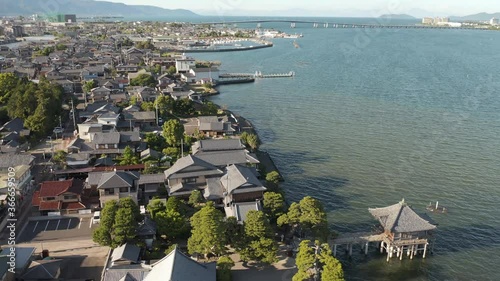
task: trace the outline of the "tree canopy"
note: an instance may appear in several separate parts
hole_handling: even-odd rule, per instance
[[[310,240],[302,240],[299,246],[299,250],[295,259],[297,268],[297,272],[293,277],[292,281],[303,281],[310,280],[311,277],[316,274],[320,275],[322,281],[343,281],[344,279],[343,269],[339,261],[334,257],[332,255],[329,245],[326,243],[320,245],[319,241],[315,241],[314,246],[312,245]]]
[[[107,201],[101,212],[101,217],[99,226],[93,233],[93,241],[101,245],[115,248],[127,242],[133,242],[136,236],[138,224],[142,217],[138,206],[130,197],[120,198],[118,202],[114,200]]]
[[[130,146],[127,146],[124,150],[124,151],[121,157],[120,165],[134,165],[139,163],[139,159],[135,152],[134,151]]]
[[[204,201],[204,199],[202,195],[200,190],[193,190],[190,195],[189,198],[188,203],[195,207],[196,206]]]
[[[273,231],[269,222],[269,221],[263,212],[253,210],[248,212],[244,224],[244,230],[246,245],[240,251],[241,258],[246,261],[251,260],[255,260],[270,264],[274,263],[277,259],[278,246],[273,236]]]
[[[326,240],[329,234],[326,214],[323,206],[320,201],[309,196],[305,196],[299,203],[295,202],[291,204],[287,213],[280,216],[277,221],[278,225],[281,226],[287,224],[296,227],[300,227],[303,229],[310,229],[316,237]]]
[[[265,192],[264,195],[263,204],[264,210],[268,215],[271,221],[276,222],[277,218],[284,214],[285,212],[285,201],[283,195],[279,193],[273,192]]]
[[[139,74],[136,78],[131,79],[130,84],[132,86],[142,86],[155,87],[156,85],[156,81],[154,77],[148,74],[144,73],[143,74]]]
[[[163,136],[168,144],[171,146],[179,146],[183,137],[184,133],[184,128],[182,124],[176,119],[171,119],[164,123],[163,128]]]
[[[209,202],[191,217],[192,234],[188,241],[188,250],[190,254],[196,254],[194,253],[202,254],[206,257],[210,254],[218,255],[225,253],[225,242],[224,235],[223,214],[215,208],[212,202]]]

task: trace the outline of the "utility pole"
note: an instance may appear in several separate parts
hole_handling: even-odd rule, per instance
[[[155,100],[155,104],[156,116],[156,123],[158,127],[159,125],[158,110],[158,100],[157,102],[158,96]]]
[[[75,112],[73,99],[71,99],[72,113],[72,117],[73,121],[74,131],[78,130],[77,129],[76,127]]]

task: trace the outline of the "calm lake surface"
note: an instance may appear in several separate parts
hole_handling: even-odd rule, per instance
[[[356,250],[352,260],[340,255],[348,280],[499,280],[500,220],[500,32],[488,31],[401,29],[328,29],[296,24],[297,28],[291,29],[289,24],[262,24],[262,28],[274,28],[291,33],[302,33],[305,37],[295,40],[301,48],[294,48],[293,39],[274,39],[275,47],[245,52],[193,54],[196,58],[222,61],[221,72],[280,73],[295,71],[295,78],[261,79],[252,84],[221,86],[221,95],[213,98],[214,102],[223,105],[253,122],[263,142],[262,148],[270,153],[286,180],[283,186],[289,199],[296,200],[308,195],[318,198],[326,205],[332,230],[343,232],[368,231],[375,223],[366,209],[394,204],[403,198],[418,211],[425,212],[426,205],[437,200],[450,210],[448,214],[429,214],[439,224],[434,254],[424,260],[420,258],[385,261],[385,255],[378,254],[374,247],[367,258]]]

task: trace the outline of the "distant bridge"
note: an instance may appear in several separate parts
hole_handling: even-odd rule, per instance
[[[221,25],[244,24],[249,24],[253,23],[257,24],[257,27],[261,27],[261,23],[290,23],[290,27],[295,28],[299,24],[308,24],[315,28],[323,27],[326,28],[379,28],[408,29],[456,29],[479,30],[488,30],[488,27],[477,27],[463,26],[459,27],[445,26],[423,25],[398,25],[372,24],[356,24],[350,23],[328,22],[317,21],[303,20],[277,20],[269,19],[267,20],[253,20],[231,21],[212,22],[194,23],[196,25]]]

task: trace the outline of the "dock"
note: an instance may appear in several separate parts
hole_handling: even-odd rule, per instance
[[[343,245],[347,245],[346,251],[352,256],[353,245],[360,244],[362,248],[367,255],[370,242],[383,242],[386,236],[383,232],[360,232],[356,233],[352,233],[342,234],[328,242],[332,250],[335,257],[337,253],[337,247]]]
[[[228,73],[220,74],[219,77],[222,78],[226,79],[231,78],[254,78],[252,79],[259,78],[282,78],[293,77],[295,76],[295,72],[291,71],[287,73],[280,73],[264,74],[260,71],[256,71],[255,73]]]

